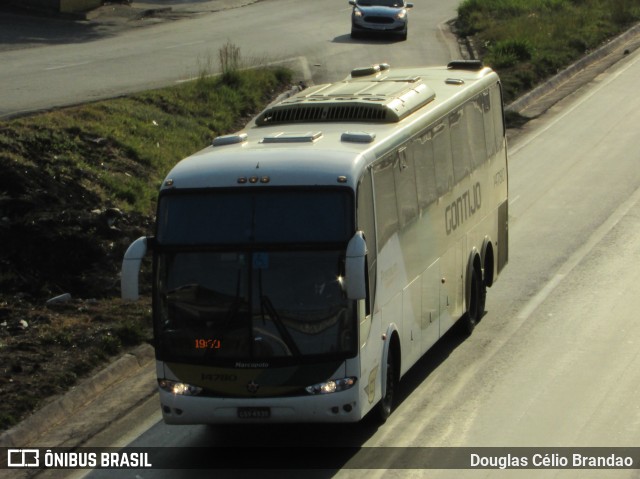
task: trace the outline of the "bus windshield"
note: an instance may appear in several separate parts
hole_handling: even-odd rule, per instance
[[[306,192],[288,191],[241,194],[226,191],[220,194],[168,195],[161,200],[159,214],[158,246],[156,256],[155,324],[159,357],[165,360],[204,364],[254,364],[258,361],[293,362],[321,357],[352,357],[357,353],[355,307],[345,296],[342,285],[344,250],[352,229],[350,196],[346,192],[330,191]]]

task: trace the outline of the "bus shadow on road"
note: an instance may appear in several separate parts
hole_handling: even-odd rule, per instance
[[[470,335],[463,333],[459,324],[456,324],[439,339],[427,352],[421,359],[419,359],[405,375],[400,384],[400,391],[396,408],[402,404],[412,393],[416,389],[428,378],[430,374],[442,364]]]

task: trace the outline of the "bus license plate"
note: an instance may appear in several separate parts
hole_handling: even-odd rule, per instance
[[[270,418],[271,412],[269,407],[238,407],[238,418],[243,419],[261,419]]]

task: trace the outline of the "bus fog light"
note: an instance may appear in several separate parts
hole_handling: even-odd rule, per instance
[[[306,388],[306,391],[311,394],[326,394],[338,392],[343,391],[349,389],[355,385],[356,381],[356,377],[349,377],[345,378],[332,380],[326,382],[315,384]]]
[[[199,394],[202,392],[202,388],[185,383],[173,381],[165,379],[159,379],[158,382],[160,388],[175,395],[190,396],[194,396]]]

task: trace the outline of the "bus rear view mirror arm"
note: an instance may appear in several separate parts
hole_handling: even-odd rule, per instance
[[[358,231],[351,239],[348,244],[346,252],[345,272],[346,288],[347,297],[350,299],[359,300],[366,299],[366,280],[365,276],[366,272],[366,255],[367,251],[366,244],[362,231]]]
[[[124,255],[121,271],[121,299],[132,301],[138,300],[139,296],[139,274],[142,260],[147,252],[147,237],[140,237],[131,244]]]

